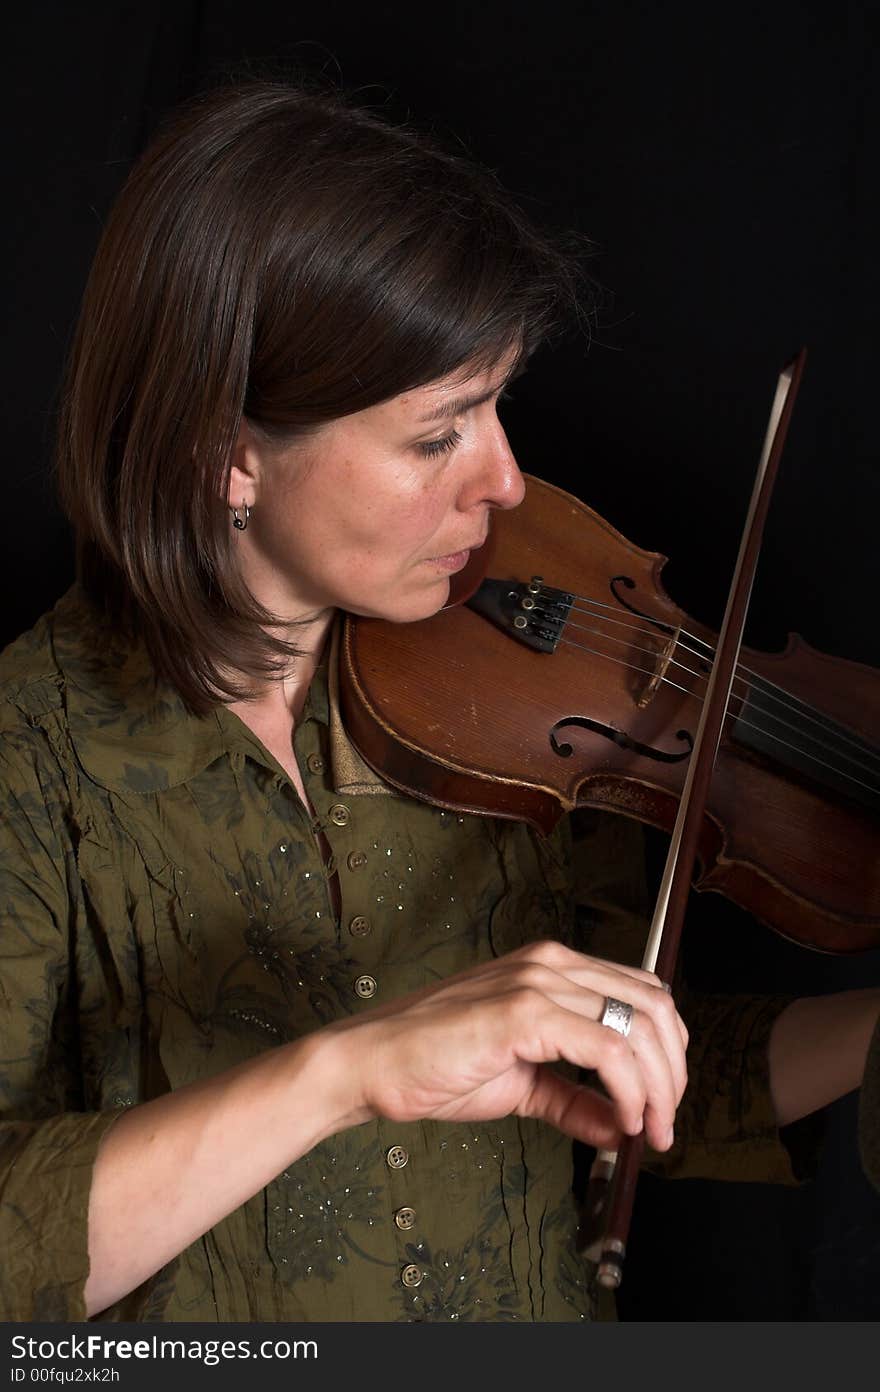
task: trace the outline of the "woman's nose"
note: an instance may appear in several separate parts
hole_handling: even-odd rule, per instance
[[[478,466],[465,488],[462,509],[483,505],[504,509],[514,508],[522,502],[525,491],[524,480],[502,426],[496,420],[494,429],[480,450]]]

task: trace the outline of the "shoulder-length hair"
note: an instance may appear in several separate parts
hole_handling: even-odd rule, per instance
[[[57,470],[62,502],[76,529],[79,578],[89,596],[119,623],[143,636],[158,671],[196,712],[245,696],[290,664],[297,648],[271,631],[275,619],[248,592],[236,569],[225,497],[233,450],[243,418],[278,443],[467,366],[490,367],[515,344],[528,353],[575,301],[575,262],[533,226],[489,173],[406,128],[396,127],[336,95],[261,81],[199,97],[177,113],[134,167],[109,217],[89,278],[69,364],[60,423]]]

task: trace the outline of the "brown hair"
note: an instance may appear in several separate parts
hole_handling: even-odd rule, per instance
[[[144,637],[158,669],[195,712],[249,694],[259,680],[288,666],[297,649],[266,630],[273,621],[237,577],[223,499],[234,445],[243,417],[278,442],[451,373],[466,364],[489,367],[517,342],[527,354],[576,300],[574,262],[534,228],[490,174],[407,129],[395,127],[335,94],[260,82],[213,92],[183,107],[136,164],[112,211],[90,274],[72,352],[60,425],[57,469],[62,502],[77,531],[80,581],[93,601]]]

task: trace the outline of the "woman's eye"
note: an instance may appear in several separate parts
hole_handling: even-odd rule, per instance
[[[461,444],[463,436],[456,430],[452,430],[449,434],[439,439],[423,442],[418,445],[419,452],[425,457],[433,458],[449,452]]]

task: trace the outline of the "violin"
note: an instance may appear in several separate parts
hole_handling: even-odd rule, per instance
[[[580,806],[610,810],[668,831],[674,825],[717,638],[675,604],[661,585],[664,556],[637,547],[585,504],[556,486],[527,475],[525,500],[516,510],[494,513],[490,539],[461,574],[455,601],[427,621],[405,624],[347,616],[339,664],[342,711],[348,734],[366,761],[400,791],[461,812],[520,819],[547,835],[564,814]],[[818,652],[794,634],[783,652],[739,651],[697,844],[694,889],[721,893],[778,933],[802,945],[830,952],[858,952],[880,945],[880,751],[876,730],[880,700],[880,670]]]

